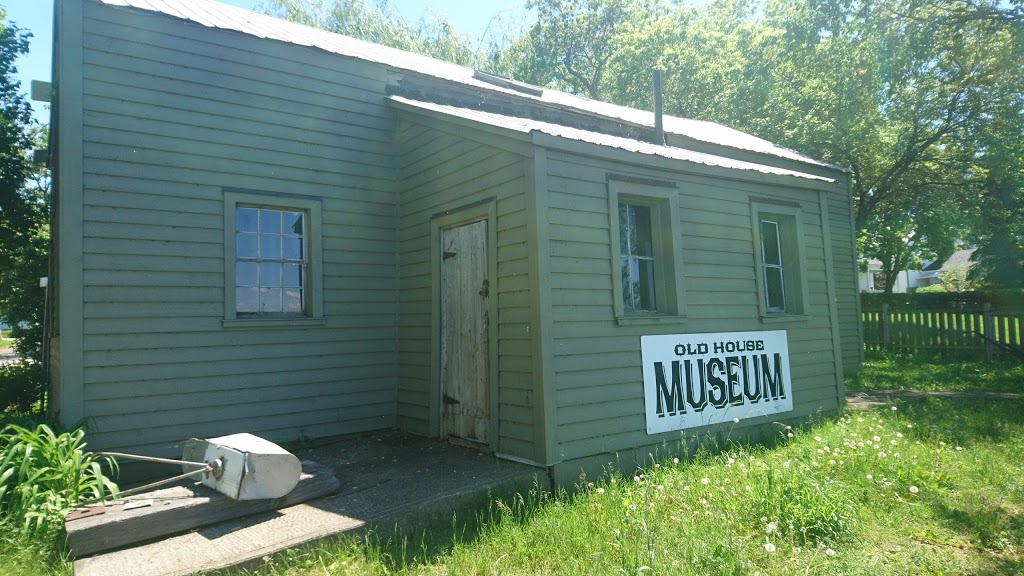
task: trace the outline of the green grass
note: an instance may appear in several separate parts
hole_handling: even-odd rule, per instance
[[[494,503],[483,511],[458,510],[450,522],[400,533],[389,531],[335,538],[270,557],[261,567],[220,573],[295,576],[358,574],[858,574],[1011,574],[1024,572],[1024,400],[924,398],[882,408],[852,412],[792,430],[779,426],[772,446],[727,445],[717,453],[705,450],[682,462],[666,461],[635,475],[587,485],[574,495],[539,495]],[[0,543],[0,573],[69,574],[67,564]],[[888,360],[868,363],[864,375],[912,371],[901,378],[928,379],[913,373],[946,368]],[[1019,372],[972,364],[987,375],[976,381],[985,389],[1000,389],[1011,384],[998,379],[1019,379]]]
[[[10,330],[8,330],[0,329],[0,341],[13,341],[10,334]]]
[[[666,461],[633,477],[616,476],[606,482],[589,485],[574,496],[538,497],[495,504],[480,516],[410,534],[377,534],[339,538],[272,557],[257,570],[225,573],[300,576],[335,574],[983,574],[999,575],[1024,572],[1024,483],[1021,478],[1024,449],[1024,401],[926,398],[868,411],[852,412],[796,430],[781,429],[774,447],[732,446],[717,455],[706,450],[683,462]],[[888,359],[867,364],[864,377],[886,375],[894,381],[926,382],[932,373],[952,379],[932,386],[962,389],[961,373],[980,388],[1002,390],[1020,382],[1018,370],[975,363],[948,365]]]
[[[889,390],[960,391],[978,390],[992,392],[1024,393],[1024,363],[1016,360],[1009,360],[990,362],[980,362],[969,360],[945,359],[928,355],[894,354],[871,354],[860,372],[845,382],[849,391]]]

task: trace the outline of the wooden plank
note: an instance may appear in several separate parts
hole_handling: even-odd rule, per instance
[[[293,490],[281,498],[260,500],[236,501],[212,489],[197,483],[189,486],[180,486],[132,496],[129,500],[107,506],[104,514],[65,522],[68,549],[74,557],[81,557],[143,541],[158,538],[227,520],[293,505],[334,492],[340,484],[331,469],[312,462],[304,462],[299,482]],[[153,499],[153,506],[124,510],[125,503],[143,501]]]

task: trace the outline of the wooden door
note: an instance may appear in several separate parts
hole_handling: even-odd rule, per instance
[[[489,368],[489,281],[487,277],[487,221],[480,221],[441,231],[441,280],[440,284],[441,324],[441,437],[451,436],[487,444],[490,420]]]

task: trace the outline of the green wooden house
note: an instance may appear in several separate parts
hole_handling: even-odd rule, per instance
[[[657,131],[654,114],[517,83],[466,68],[282,21],[206,0],[57,0],[52,145],[56,205],[48,351],[53,407],[68,425],[88,418],[91,447],[175,456],[183,439],[247,431],[278,441],[395,428],[417,434],[458,438],[504,458],[547,467],[563,482],[623,454],[625,461],[685,436],[764,429],[764,424],[837,409],[843,402],[843,377],[861,362],[849,172],[719,125],[666,116]]]

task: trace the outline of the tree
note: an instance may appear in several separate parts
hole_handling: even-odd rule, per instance
[[[474,66],[481,57],[468,36],[461,34],[444,18],[435,17],[421,20],[414,27],[406,24],[401,15],[384,1],[375,7],[369,6],[361,0],[335,0],[329,4],[322,0],[269,0],[260,7],[265,13],[291,21],[345,35],[370,42],[412,52],[418,53],[465,66]]]
[[[660,4],[635,0],[527,0],[527,6],[537,11],[537,21],[529,31],[530,45],[537,60],[538,68],[551,74],[540,83],[595,99],[605,97],[604,86],[606,75],[618,50],[618,40],[654,21],[661,10]]]
[[[43,169],[33,165],[29,155],[34,145],[45,137],[45,132],[32,125],[31,109],[20,89],[20,83],[12,78],[16,71],[14,61],[18,56],[27,52],[30,34],[7,22],[5,13],[0,9],[0,127],[0,318],[12,326],[18,352],[23,356],[36,357],[41,345],[45,292],[38,287],[39,277],[46,276],[48,234],[48,179]]]

